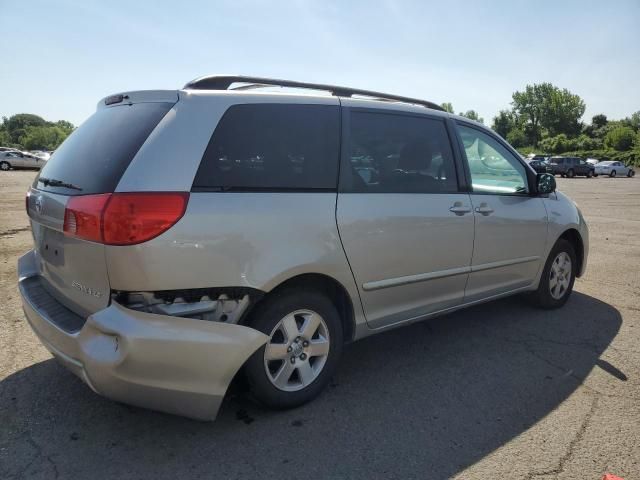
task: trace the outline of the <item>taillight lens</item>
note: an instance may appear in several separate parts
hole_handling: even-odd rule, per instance
[[[103,217],[104,229],[104,243],[111,245],[128,245],[140,243],[154,238],[172,227],[184,214],[188,200],[189,193],[114,193],[108,203]]]
[[[147,241],[161,234],[173,226],[184,215],[190,194],[182,192],[161,193],[157,192],[145,192],[143,193],[120,193],[80,196],[71,197],[65,211],[64,232],[68,235],[109,245],[132,245]]]
[[[67,204],[65,211],[63,231],[67,235],[95,242],[103,243],[102,226],[102,215],[106,205],[112,194],[100,194],[98,195],[76,196],[70,198]]]

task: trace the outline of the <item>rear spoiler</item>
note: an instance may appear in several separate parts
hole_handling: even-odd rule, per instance
[[[97,109],[115,106],[130,105],[137,103],[176,103],[179,99],[178,90],[144,90],[140,91],[123,92],[105,97],[98,102]]]

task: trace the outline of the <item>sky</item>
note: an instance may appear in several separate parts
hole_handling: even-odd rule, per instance
[[[360,1],[338,0],[306,1],[229,1],[55,0],[0,0],[0,24],[4,33],[0,37],[0,116],[32,112],[52,121],[64,119],[78,125],[93,113],[100,98],[120,91],[181,88],[188,80],[207,74],[224,73],[261,76],[349,86],[426,99],[439,103],[452,102],[456,113],[474,108],[488,125],[499,110],[509,108],[512,93],[532,83],[549,82],[581,96],[586,103],[585,121],[602,112],[612,119],[623,118],[640,109],[640,0],[441,1]]]

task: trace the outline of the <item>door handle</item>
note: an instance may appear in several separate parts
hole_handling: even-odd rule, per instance
[[[467,213],[471,212],[471,208],[467,206],[465,206],[460,202],[455,202],[454,205],[449,208],[449,210],[459,216],[461,216]]]
[[[485,216],[489,215],[495,211],[487,204],[483,202],[479,205],[481,206],[475,208],[475,212],[479,213]]]

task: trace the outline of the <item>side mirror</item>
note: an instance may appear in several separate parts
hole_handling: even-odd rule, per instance
[[[550,194],[556,190],[556,183],[555,178],[553,175],[546,173],[541,173],[537,175],[537,192],[540,194]]]

